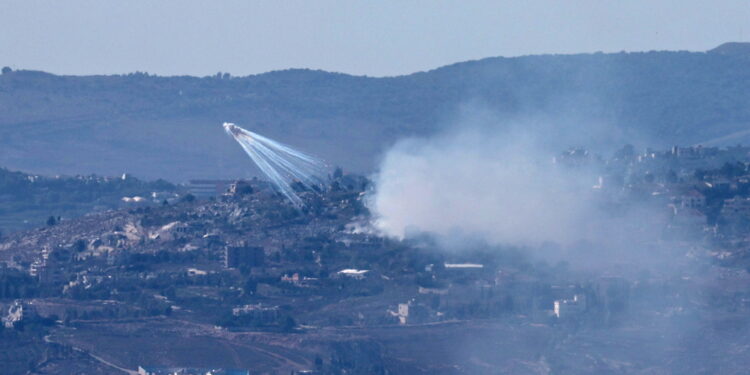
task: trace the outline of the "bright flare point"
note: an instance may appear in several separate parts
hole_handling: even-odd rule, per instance
[[[323,183],[326,172],[325,163],[321,160],[296,150],[288,146],[242,128],[232,123],[224,123],[223,126],[226,132],[235,139],[263,173],[267,176],[274,186],[298,208],[303,206],[303,202],[292,187],[292,183],[298,182],[308,189]]]

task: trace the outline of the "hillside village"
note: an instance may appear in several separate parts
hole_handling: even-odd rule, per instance
[[[459,251],[446,251],[427,233],[400,240],[384,237],[373,229],[366,199],[372,186],[366,177],[335,171],[327,183],[313,190],[296,187],[306,206],[299,211],[261,179],[233,181],[214,195],[204,189],[197,199],[188,186],[172,199],[153,202],[126,201],[124,209],[100,211],[26,231],[9,233],[0,238],[0,311],[3,319],[1,359],[12,367],[11,373],[111,373],[116,370],[151,373],[177,368],[233,368],[255,374],[436,373],[545,373],[574,369],[578,373],[626,373],[651,367],[668,372],[723,361],[725,373],[742,373],[750,354],[739,337],[747,328],[731,334],[720,328],[728,321],[747,322],[750,300],[750,147],[675,147],[671,149],[638,151],[627,145],[606,158],[576,147],[561,153],[551,161],[559,168],[593,170],[597,178],[590,184],[603,210],[615,216],[634,207],[649,206],[648,214],[629,224],[645,235],[627,244],[636,253],[667,260],[671,267],[650,267],[650,261],[638,260],[592,269],[586,266],[587,257],[545,258],[545,251],[585,254],[594,243],[567,250],[550,243],[543,249],[475,243]],[[700,343],[734,349],[739,354],[725,360],[712,355],[685,357],[683,349]],[[440,355],[454,341],[484,347],[471,358]],[[664,333],[688,323],[702,334],[664,343]],[[613,337],[631,337],[644,345],[626,355],[610,345]],[[538,344],[532,358],[506,347],[533,343]],[[600,343],[600,351],[583,356],[581,338]],[[158,351],[155,342],[170,349]]]

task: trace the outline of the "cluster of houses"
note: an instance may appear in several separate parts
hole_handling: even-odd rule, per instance
[[[292,209],[287,210],[265,188],[246,182],[197,181],[193,185],[195,195],[210,194],[217,198],[203,203],[134,208],[127,212],[111,212],[31,233],[7,246],[29,249],[17,253],[34,255],[30,258],[7,259],[4,263],[24,270],[44,285],[60,286],[65,297],[77,289],[92,290],[105,283],[115,290],[120,279],[149,284],[160,277],[190,285],[219,285],[227,280],[238,283],[231,287],[243,297],[263,299],[264,303],[244,301],[223,307],[233,315],[259,322],[277,322],[284,300],[335,295],[339,298],[377,295],[387,287],[408,290],[372,312],[385,322],[405,325],[507,315],[531,317],[534,321],[564,320],[586,315],[607,323],[629,307],[631,285],[622,278],[597,278],[584,285],[560,285],[505,268],[495,269],[478,262],[443,261],[426,265],[417,271],[427,282],[415,281],[401,269],[387,274],[343,253],[387,253],[387,239],[345,231],[362,212],[362,181],[340,181],[341,186],[314,197],[310,192],[309,212],[302,214]],[[678,148],[660,152],[649,150],[639,154],[626,147],[608,161],[581,149],[573,149],[557,157],[554,163],[571,168],[593,168],[600,176],[594,189],[609,199],[626,203],[641,199],[663,209],[666,232],[688,233],[711,239],[744,236],[743,224],[750,226],[750,171],[747,165],[749,148],[722,149],[698,147]],[[165,267],[149,267],[149,262],[161,262]],[[358,311],[350,315],[361,316],[368,312]]]
[[[738,225],[745,226],[750,220],[750,147],[740,146],[725,148],[694,146],[688,147],[676,147],[663,151],[648,149],[638,154],[632,146],[626,146],[608,160],[582,149],[571,149],[557,156],[553,161],[558,165],[569,168],[586,168],[588,172],[599,175],[593,189],[601,192],[604,198],[626,204],[635,203],[647,203],[664,209],[664,219],[669,229],[686,233],[704,233],[708,236],[725,235]],[[743,231],[735,231],[730,235],[742,235]]]
[[[490,272],[477,263],[448,264],[452,267],[436,268],[432,265],[428,272],[434,272],[443,285],[435,287],[418,287],[416,296],[386,311],[402,325],[424,324],[436,322],[507,316],[523,317],[541,323],[580,321],[584,319],[599,324],[613,324],[629,310],[632,291],[632,283],[621,277],[600,277],[581,284],[559,284],[525,274],[516,270],[505,268]]]

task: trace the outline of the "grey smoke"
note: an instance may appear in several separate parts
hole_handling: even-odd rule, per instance
[[[578,127],[567,130],[567,136],[562,138],[553,120],[543,122],[488,120],[483,115],[481,120],[470,117],[457,121],[454,127],[431,137],[406,139],[399,142],[385,154],[378,173],[374,178],[374,192],[369,196],[368,205],[374,215],[374,226],[387,235],[399,238],[409,237],[413,233],[429,233],[456,243],[456,239],[480,239],[494,245],[507,245],[540,248],[542,244],[556,243],[555,258],[566,257],[562,252],[576,251],[575,257],[591,256],[595,262],[639,255],[633,246],[640,240],[655,240],[660,225],[644,225],[648,220],[659,221],[664,219],[663,210],[645,204],[615,213],[604,209],[603,194],[592,187],[597,183],[600,171],[593,167],[563,168],[554,164],[551,158],[568,147],[602,129],[601,125],[591,126],[577,121]]]

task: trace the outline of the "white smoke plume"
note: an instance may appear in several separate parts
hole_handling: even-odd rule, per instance
[[[278,142],[242,128],[232,123],[223,123],[225,131],[235,139],[258,167],[269,179],[279,191],[297,207],[301,207],[303,202],[292,187],[292,183],[298,182],[309,188],[323,183],[326,169],[323,161]]]
[[[462,123],[458,130],[453,130],[428,138],[402,140],[388,151],[374,180],[374,190],[367,201],[374,218],[374,226],[385,234],[400,238],[422,233],[436,234],[454,244],[462,239],[480,239],[496,245],[535,246],[550,242],[565,246],[585,243],[606,248],[622,248],[641,235],[643,218],[656,218],[660,213],[644,205],[614,216],[602,209],[602,193],[592,188],[597,182],[598,171],[587,168],[562,168],[552,162],[552,158],[570,145],[563,147],[539,127],[532,131],[526,123],[499,128]],[[570,137],[561,142],[571,142]]]

